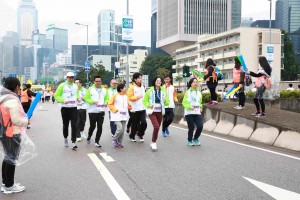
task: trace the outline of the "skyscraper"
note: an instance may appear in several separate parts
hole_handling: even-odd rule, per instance
[[[102,46],[111,46],[111,44],[115,42],[115,11],[111,10],[101,10],[98,16],[98,44]]]
[[[178,48],[192,44],[197,40],[197,36],[203,34],[217,34],[240,26],[241,18],[241,0],[177,0],[175,4],[173,0],[166,0],[162,1],[158,1],[157,10],[157,46],[169,53],[173,53]]]
[[[68,48],[68,31],[67,29],[57,28],[54,24],[50,24],[46,30],[46,36],[47,48],[52,49],[56,52],[54,53],[60,53],[66,51]]]
[[[293,45],[294,51],[297,56],[296,55],[296,60],[299,65],[300,63],[300,55],[299,57],[300,51],[300,14],[299,16],[300,10],[300,1],[298,0],[278,0],[276,3],[276,27],[286,31],[288,34],[290,38]]]

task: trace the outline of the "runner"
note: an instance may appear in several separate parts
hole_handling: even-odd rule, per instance
[[[21,100],[22,106],[24,110],[25,113],[27,113],[29,109],[32,102],[32,96],[36,97],[36,93],[35,93],[30,90],[31,88],[31,84],[26,84],[26,86],[21,93]],[[30,129],[30,125],[29,126],[28,124],[27,129]]]
[[[162,133],[163,137],[165,137],[170,134],[169,130],[168,129],[169,126],[172,122],[174,118],[174,114],[173,110],[175,107],[175,102],[177,103],[178,101],[176,91],[174,87],[171,83],[171,78],[168,74],[164,79],[164,88],[166,89],[169,99],[170,102],[168,106],[165,107],[165,115],[164,113],[163,118]]]
[[[134,142],[136,142],[135,135],[137,134],[138,138],[140,142],[144,142],[143,136],[144,136],[146,128],[147,128],[146,116],[146,112],[145,108],[143,104],[143,98],[145,94],[145,89],[143,85],[142,84],[142,74],[138,72],[133,74],[133,76],[132,80],[133,84],[130,87],[127,92],[128,97],[131,102],[133,114],[132,115],[132,123],[131,132],[129,136],[130,140]]]
[[[83,87],[82,86],[82,80],[77,78],[75,81],[75,83],[77,86],[79,94],[79,97],[77,106],[77,110],[78,114],[76,128],[77,142],[81,142],[81,137],[86,138],[86,134],[85,136],[84,130],[86,119],[86,113],[87,105],[84,101],[84,97],[86,93],[86,89]]]
[[[110,87],[111,86],[108,90],[109,100],[112,98],[115,93],[117,93],[117,89],[118,83],[115,79],[112,79],[110,83]],[[111,112],[112,111],[108,110],[109,114],[110,126],[112,137],[115,135],[116,130],[116,126],[114,121],[111,121]]]
[[[129,105],[128,102],[128,98],[126,95],[126,88],[124,84],[119,84],[117,87],[117,92],[119,93],[114,94],[112,98],[109,101],[108,106],[111,111],[111,121],[113,121],[117,127],[116,132],[113,137],[113,141],[112,144],[116,147],[123,147],[122,142],[127,120],[128,118],[128,109]]]
[[[152,84],[148,91],[147,91],[143,100],[143,104],[147,109],[147,113],[151,121],[153,126],[152,143],[150,143],[150,148],[151,146],[152,150],[157,150],[157,146],[156,142],[157,140],[158,134],[162,120],[162,118],[165,113],[165,106],[169,105],[169,98],[167,93],[165,89],[161,85],[163,84],[162,83],[161,79],[157,77],[152,82]]]
[[[95,140],[95,146],[100,148],[101,146],[99,143],[100,138],[102,134],[102,126],[104,121],[105,111],[105,107],[107,107],[108,97],[108,93],[107,91],[102,84],[102,80],[100,76],[95,76],[94,79],[94,83],[88,90],[84,98],[85,102],[89,103],[88,110],[89,117],[90,123],[90,125],[88,133],[87,143],[90,144],[92,135],[97,123],[97,130]]]
[[[67,77],[67,81],[63,83],[61,83],[57,89],[57,90],[54,95],[56,100],[61,108],[61,114],[63,122],[63,131],[64,141],[65,147],[68,147],[68,131],[69,123],[71,120],[71,140],[73,145],[71,149],[75,150],[79,147],[76,144],[76,134],[77,112],[77,99],[79,99],[79,95],[77,87],[74,83],[74,73],[72,72],[68,72],[66,76]]]
[[[239,105],[235,106],[234,109],[241,110],[245,109],[245,105],[246,97],[244,92],[245,80],[245,72],[241,68],[241,64],[237,57],[235,57],[235,66],[233,69],[233,82],[236,88],[239,87],[240,87],[239,91],[237,92],[239,101]]]
[[[197,145],[195,146],[200,146],[201,144],[199,138],[203,128],[202,117],[201,118],[202,106],[202,95],[198,87],[198,82],[196,78],[191,78],[188,84],[188,88],[189,88],[185,94],[184,97],[182,105],[184,106],[185,110],[185,116],[188,126],[188,140],[187,145],[190,146]],[[196,125],[196,130],[194,135],[194,133],[195,123]]]

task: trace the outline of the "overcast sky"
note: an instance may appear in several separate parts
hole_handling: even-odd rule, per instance
[[[116,23],[121,23],[122,15],[126,14],[126,0],[46,0],[34,0],[38,13],[39,28],[41,33],[45,33],[48,24],[55,24],[56,27],[68,29],[69,33],[69,46],[72,44],[86,44],[86,27],[75,25],[76,22],[89,25],[89,44],[97,45],[97,17],[100,10],[105,9],[111,9],[115,10],[116,18],[115,17]],[[143,45],[150,46],[151,5],[151,0],[129,0],[129,12],[134,18],[134,45]],[[6,31],[16,31],[16,14],[19,0],[0,0],[0,37],[4,35]],[[253,17],[255,20],[260,19],[269,19],[269,11],[270,1],[266,0],[242,0],[242,17]],[[273,0],[272,18],[275,19],[275,0]]]

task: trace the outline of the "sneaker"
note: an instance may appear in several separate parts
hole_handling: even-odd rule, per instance
[[[193,146],[195,145],[191,142],[193,141],[188,141],[187,144],[187,146]]]
[[[64,142],[65,147],[66,147],[70,146],[68,144],[68,139],[66,138],[65,137]]]
[[[260,114],[260,111],[256,111],[256,112],[251,114],[252,116],[256,116]]]
[[[72,151],[73,150],[74,150],[78,149],[78,145],[77,147],[76,143],[73,143]]]
[[[165,130],[165,131],[168,136],[170,133],[168,129]]]
[[[89,139],[87,139],[87,144],[90,144],[91,142],[91,140]]]
[[[13,186],[9,187],[4,187],[4,189],[3,193],[6,194],[17,193],[21,192],[25,190],[25,186],[21,186],[21,185],[14,184]]]
[[[102,146],[98,143],[100,142],[96,142],[95,145],[96,147],[101,148]]]
[[[152,150],[157,150],[157,146],[156,143],[152,142],[151,144],[150,142],[150,146]]]
[[[218,104],[218,102],[216,101],[212,101],[212,103],[210,105],[214,106]]]
[[[87,137],[84,131],[81,131],[80,133],[82,138],[87,138]]]
[[[125,147],[120,143],[118,141],[118,146],[117,147],[121,148]]]
[[[130,128],[127,128],[126,131],[128,133],[130,133]]]
[[[142,136],[137,136],[139,142],[144,142],[144,140]]]
[[[5,184],[2,184],[1,191],[2,192],[4,192],[5,188]],[[14,185],[18,185],[19,187],[20,183],[14,183]]]
[[[194,139],[193,142],[195,146],[200,146],[201,144],[199,140],[200,139]]]
[[[166,131],[163,131],[162,134],[163,137],[166,137],[167,135]]]
[[[254,117],[261,118],[266,117],[265,113],[261,113],[257,115]]]
[[[118,147],[118,143],[115,139],[114,141],[113,139],[112,144],[114,147]]]
[[[243,106],[239,105],[239,106],[234,107],[235,109],[240,110],[244,110],[245,108],[245,106]]]
[[[136,139],[134,138],[130,138],[130,141],[135,142],[136,142]]]
[[[81,138],[77,138],[76,140],[77,142],[81,142],[83,140]]]
[[[212,101],[210,101],[206,104],[211,105],[212,103]]]

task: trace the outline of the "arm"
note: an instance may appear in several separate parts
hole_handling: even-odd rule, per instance
[[[64,103],[64,100],[62,96],[64,86],[63,82],[62,84],[60,84],[54,95],[54,96],[58,103]]]
[[[250,74],[249,72],[250,76],[256,77],[260,77],[265,75],[261,73],[259,73],[257,74],[251,71],[250,70]]]
[[[203,108],[202,99],[202,95],[201,93],[200,102],[200,108],[202,109]]]
[[[114,94],[112,98],[108,101],[108,108],[114,113],[115,113],[119,110],[114,106],[116,96],[119,94],[117,93],[115,94]]]
[[[108,90],[104,89],[106,90],[106,94],[104,98],[104,103],[108,103],[109,99],[109,94]]]
[[[178,103],[177,93],[175,87],[174,90],[173,96],[174,102]]]
[[[169,97],[167,92],[163,87],[163,90],[162,90],[165,94],[165,100],[164,105],[167,106],[171,103],[170,102]]]
[[[91,86],[87,91],[84,97],[84,101],[89,104],[91,105],[95,103],[94,102],[91,98],[90,94]]]
[[[151,103],[149,101],[149,96],[150,96],[152,92],[153,91],[149,89],[145,94],[143,101],[143,105],[147,108],[150,108],[151,107]]]
[[[21,105],[20,107],[18,100],[14,99],[13,99],[11,100],[10,100],[5,103],[7,108],[9,111],[12,123],[17,126],[24,126],[28,125],[28,121],[29,121],[26,114],[23,112],[25,111],[21,112],[24,115],[20,115],[20,109]]]
[[[191,108],[191,106],[189,102],[188,101],[188,91],[187,91],[184,96],[182,104],[183,105],[185,109],[190,110]]]
[[[134,86],[130,86],[127,92],[127,95],[130,101],[136,101],[140,99],[136,96],[134,96]]]
[[[245,74],[245,72],[241,72],[240,77],[240,84],[244,84]]]
[[[32,92],[31,90],[27,90],[28,97],[29,96],[36,96],[36,93]]]

